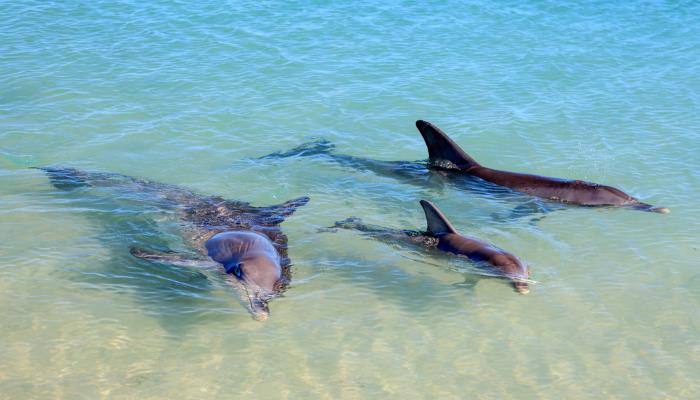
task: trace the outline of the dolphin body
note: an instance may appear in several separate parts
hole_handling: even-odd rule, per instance
[[[192,249],[193,253],[178,253],[170,251],[160,251],[131,247],[130,251],[133,256],[159,263],[184,266],[223,268],[229,280],[240,292],[255,320],[265,320],[269,314],[268,301],[284,292],[290,281],[290,260],[287,255],[287,238],[278,226],[299,207],[309,202],[309,197],[301,197],[270,207],[255,207],[246,202],[227,200],[218,196],[200,195],[182,187],[145,180],[114,173],[88,172],[70,168],[39,168],[46,172],[55,187],[68,190],[84,187],[110,189],[109,195],[137,202],[141,205],[155,207],[175,213],[183,223],[182,235],[187,246]]]
[[[491,244],[476,238],[462,235],[458,232],[440,210],[429,201],[421,200],[420,202],[426,216],[427,226],[426,231],[400,230],[385,228],[380,226],[364,224],[359,218],[349,218],[345,220],[336,222],[333,228],[353,229],[362,232],[368,236],[389,243],[395,243],[413,245],[426,249],[439,251],[466,257],[472,261],[494,273],[499,277],[509,280],[514,288],[518,293],[525,294],[529,293],[529,267],[516,256]]]
[[[671,211],[665,207],[657,207],[644,203],[616,188],[580,180],[571,180],[497,170],[482,166],[472,158],[439,128],[427,121],[419,120],[415,123],[427,146],[429,157],[427,161],[384,161],[333,153],[334,145],[325,140],[307,143],[285,152],[277,152],[260,158],[279,158],[309,156],[326,156],[344,166],[367,170],[413,183],[423,185],[434,180],[447,179],[460,188],[476,192],[504,195],[515,192],[562,204],[586,206],[616,206],[651,212],[666,213]],[[517,213],[530,210],[545,211],[556,207],[532,203],[516,207]]]
[[[670,209],[663,207],[657,207],[644,203],[616,188],[586,181],[555,178],[536,175],[497,170],[482,166],[466,153],[439,128],[428,122],[420,120],[415,123],[429,150],[429,164],[435,168],[466,174],[480,178],[491,183],[533,196],[559,202],[584,206],[621,206],[646,211],[662,213],[669,213]]]

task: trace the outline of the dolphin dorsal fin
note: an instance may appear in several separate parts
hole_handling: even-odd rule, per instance
[[[431,234],[437,236],[452,233],[457,233],[457,231],[438,208],[430,202],[426,200],[421,200],[420,203],[425,213],[427,224],[427,231]]]
[[[418,120],[415,125],[420,132],[426,144],[429,154],[429,162],[434,165],[449,169],[460,169],[462,170],[481,165],[473,159],[440,129],[431,123],[423,120]]]

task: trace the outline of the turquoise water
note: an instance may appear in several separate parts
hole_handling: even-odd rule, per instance
[[[0,398],[316,398],[339,399],[394,398],[698,398],[700,394],[700,205],[700,5],[696,2],[591,2],[579,6],[550,2],[446,2],[440,5],[410,2],[230,2],[23,2],[0,2]],[[127,253],[130,245],[152,240],[175,246],[179,239],[162,217],[134,204],[116,206],[106,198],[84,198],[53,188],[42,173],[28,166],[58,165],[127,174],[266,206],[307,194],[313,200],[283,224],[293,265],[292,285],[283,297],[271,301],[271,319],[257,323],[218,274],[178,267],[169,268],[136,260]],[[464,190],[436,178],[423,185],[344,166],[320,156],[257,161],[257,157],[322,136],[336,144],[338,153],[384,160],[419,160],[428,155],[413,122],[420,118],[437,123],[481,163],[496,168],[612,184],[646,202],[671,208],[669,216],[615,209],[572,208],[554,212],[539,221],[506,218],[518,203]],[[465,286],[466,273],[454,261],[372,241],[354,232],[320,233],[318,229],[350,216],[393,228],[422,229],[421,197],[435,201],[460,231],[492,242],[529,262],[536,285],[522,297],[500,280],[486,279]]]

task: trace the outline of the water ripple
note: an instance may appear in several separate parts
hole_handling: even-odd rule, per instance
[[[303,2],[23,2],[0,2],[0,304],[0,333],[6,345],[0,351],[0,392],[13,398],[82,397],[156,397],[185,398],[237,396],[315,398],[509,398],[698,397],[697,282],[699,219],[700,38],[697,34],[697,2],[626,2],[506,4],[479,1],[426,4],[394,1],[310,4]],[[284,224],[294,265],[291,289],[272,303],[272,317],[264,324],[253,322],[231,289],[217,275],[141,262],[127,255],[132,243],[181,246],[172,215],[138,205],[138,196],[85,197],[53,189],[43,175],[27,166],[62,165],[128,174],[263,205],[309,194],[313,200]],[[334,142],[339,153],[384,160],[419,160],[428,157],[413,122],[420,118],[436,122],[481,163],[497,168],[583,179],[617,186],[645,201],[672,208],[667,217],[623,210],[564,209],[550,213],[540,220],[509,218],[524,198],[495,193],[494,188],[468,190],[438,178],[407,181],[342,166],[320,157],[260,161],[256,158],[320,136]],[[424,227],[418,198],[435,200],[462,232],[488,240],[526,259],[537,282],[529,296],[518,296],[500,280],[482,279],[464,284],[475,271],[468,266],[368,240],[352,232],[318,233],[318,229],[351,215],[388,227],[418,229]]]

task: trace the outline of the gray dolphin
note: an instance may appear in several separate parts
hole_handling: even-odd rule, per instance
[[[663,207],[657,207],[644,203],[616,188],[584,181],[555,178],[536,175],[497,170],[482,166],[467,154],[439,128],[428,122],[420,120],[415,123],[429,150],[429,163],[432,167],[475,176],[484,180],[525,194],[563,203],[587,206],[622,206],[647,211],[662,213],[669,213],[670,209]]]
[[[275,206],[255,207],[246,202],[227,200],[218,196],[200,195],[182,187],[134,178],[122,174],[83,171],[70,168],[41,168],[47,173],[53,185],[62,189],[73,189],[81,187],[109,189],[108,195],[122,200],[173,212],[183,222],[181,233],[192,253],[178,253],[170,251],[160,251],[131,247],[130,251],[133,256],[160,263],[187,266],[223,268],[231,283],[239,289],[255,319],[264,320],[269,316],[268,300],[283,293],[290,281],[290,261],[287,255],[287,239],[278,226],[298,208],[309,201],[309,197],[300,197]]]
[[[517,292],[523,294],[529,293],[529,269],[527,265],[514,255],[491,244],[476,238],[461,235],[438,208],[429,201],[421,200],[420,203],[425,213],[427,224],[427,231],[403,230],[397,230],[374,225],[365,224],[358,218],[351,218],[336,222],[333,228],[340,228],[357,230],[373,238],[389,243],[408,244],[439,251],[467,257],[478,265],[496,273],[500,277],[509,280]]]
[[[535,175],[496,170],[482,166],[468,155],[440,129],[428,122],[420,120],[415,123],[427,146],[429,157],[428,161],[383,161],[335,153],[333,144],[325,140],[306,143],[288,151],[273,153],[260,158],[264,159],[309,156],[324,156],[344,166],[367,170],[418,185],[425,185],[431,182],[442,182],[446,180],[459,188],[478,193],[498,194],[506,197],[515,192],[563,204],[587,206],[620,206],[639,210],[666,213],[670,212],[669,208],[653,206],[642,202],[616,188],[583,181],[554,178]],[[530,213],[527,211],[546,212],[561,206],[557,204],[534,204],[528,202],[514,209],[514,214]]]

